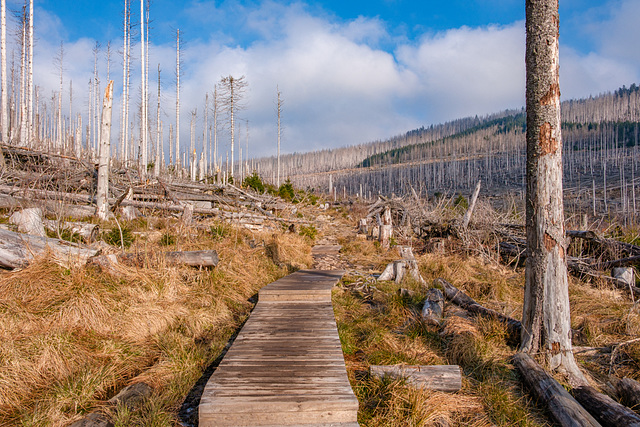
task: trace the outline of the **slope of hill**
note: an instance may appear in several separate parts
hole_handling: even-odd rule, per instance
[[[522,191],[524,187],[526,118],[523,110],[512,110],[481,118],[468,118],[441,125],[418,129],[385,141],[331,150],[283,156],[281,177],[289,177],[296,186],[327,192],[331,188],[338,195],[406,194],[415,191],[422,195],[441,193],[467,192],[482,178],[484,188],[499,195],[506,190]],[[562,103],[565,187],[570,189],[586,203],[591,201],[594,209],[609,209],[611,195],[618,199],[618,209],[628,209],[635,204],[637,195],[633,192],[638,174],[638,155],[640,115],[640,88],[634,84],[628,88],[586,99],[566,101]],[[257,161],[257,171],[268,180],[274,177],[274,157]]]

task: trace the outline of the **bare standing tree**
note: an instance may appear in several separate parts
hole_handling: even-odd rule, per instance
[[[279,91],[279,87],[277,87],[277,178],[276,185],[279,189],[280,185],[281,167],[280,161],[280,157],[281,135],[282,135],[281,128],[281,116],[283,101],[281,97],[281,92]]]
[[[63,85],[64,63],[63,61],[64,57],[64,53],[63,42],[61,42],[59,52],[56,61],[59,65],[60,85],[60,90],[58,98],[57,115],[57,127],[56,150],[59,153],[62,149],[62,142],[63,138],[62,133],[62,101]]]
[[[160,111],[161,89],[161,85],[160,74],[161,70],[160,68],[160,64],[158,64],[158,79],[157,106],[156,129],[156,142],[155,149],[154,172],[154,176],[158,177],[160,173],[160,153],[162,148],[161,139],[161,132]]]
[[[21,33],[21,42],[22,46],[21,51],[20,87],[20,130],[19,134],[20,138],[20,145],[26,146],[27,142],[27,101],[26,103],[27,95],[27,81],[28,41],[27,34],[28,18],[26,10],[27,5],[26,0],[22,9],[21,20],[21,24],[22,28]]]
[[[121,160],[126,164],[128,157],[128,150],[127,146],[128,134],[128,95],[129,85],[130,41],[130,5],[129,0],[124,0],[123,40],[123,78],[121,124],[120,139],[120,152]]]
[[[242,103],[242,99],[246,90],[248,84],[244,76],[237,78],[230,75],[222,78],[220,83],[222,91],[221,96],[221,108],[228,114],[230,127],[231,139],[230,177],[234,177],[234,150],[235,146],[234,142],[235,136],[235,117],[237,112],[244,107]]]
[[[28,93],[27,100],[27,129],[26,127],[27,134],[26,139],[28,143],[32,143],[33,137],[33,90],[34,92],[33,83],[33,59],[34,37],[34,29],[33,25],[34,11],[34,4],[33,0],[30,0],[29,17],[29,25],[28,44],[29,48],[28,57],[28,72],[27,89]]]
[[[214,170],[214,174],[219,174],[220,170],[220,166],[218,163],[218,112],[219,101],[218,96],[217,85],[214,85],[213,104],[214,112],[213,135],[213,154]]]
[[[176,34],[176,116],[175,139],[176,137],[175,146],[175,156],[176,170],[181,170],[180,151],[180,31],[181,30],[177,29]]]
[[[205,94],[204,123],[203,126],[203,147],[202,154],[204,157],[204,168],[202,172],[206,177],[208,167],[207,166],[207,158],[208,160],[207,151],[208,147],[207,146],[207,140],[208,142],[207,135],[208,120],[209,100],[209,95],[207,91]],[[210,152],[210,147],[209,150]]]
[[[147,160],[147,132],[148,128],[147,111],[147,96],[146,67],[147,69],[145,50],[146,45],[145,34],[145,19],[144,0],[140,0],[140,24],[141,28],[140,32],[141,50],[141,120],[140,127],[141,133],[140,152],[142,164],[140,168],[141,177],[144,178],[146,176]]]
[[[6,0],[1,0],[0,11],[0,36],[1,38],[0,43],[1,83],[1,98],[2,105],[0,106],[1,114],[2,138],[2,142],[6,144],[10,141],[9,140],[8,105],[7,72],[6,51]],[[0,166],[4,166],[4,157],[0,155]]]
[[[113,89],[113,81],[109,81],[105,93],[103,101],[101,120],[101,127],[99,149],[99,159],[98,178],[96,199],[97,201],[97,209],[96,213],[101,220],[107,220],[109,211],[108,198],[110,147],[110,142],[112,111]]]
[[[562,182],[562,146],[560,113],[559,64],[559,25],[558,0],[526,0],[526,50],[527,168],[526,222],[527,236],[527,255],[521,351],[532,354],[543,353],[550,369],[565,372],[573,386],[587,382],[572,356],[570,314],[566,260]]]

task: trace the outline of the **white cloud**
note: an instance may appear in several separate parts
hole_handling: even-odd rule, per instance
[[[258,156],[275,154],[276,128],[276,84],[283,93],[284,152],[303,151],[354,144],[389,137],[417,127],[470,115],[481,115],[524,105],[524,24],[520,21],[507,26],[465,27],[425,35],[415,43],[392,38],[381,19],[360,17],[347,23],[311,10],[308,6],[297,2],[287,7],[270,1],[244,11],[240,19],[237,12],[216,7],[212,2],[192,1],[188,12],[200,19],[214,10],[217,22],[237,18],[255,40],[238,46],[230,41],[239,38],[231,34],[218,34],[219,28],[212,30],[216,37],[204,36],[199,39],[187,39],[182,48],[181,147],[188,147],[190,112],[197,107],[199,118],[197,135],[202,135],[201,127],[205,95],[223,75],[246,76],[250,86],[246,95],[247,107],[240,117],[250,121],[250,152]],[[638,31],[627,18],[638,9],[634,1],[622,1],[622,7],[598,31],[608,31],[602,42],[602,50],[586,54],[561,46],[562,97],[585,96],[629,84],[638,77],[637,49],[623,35],[623,31]],[[45,99],[60,88],[53,60],[64,32],[55,16],[47,16],[37,29],[36,78]],[[151,117],[155,118],[156,68],[159,61],[162,69],[162,117],[167,141],[169,123],[175,123],[175,44],[152,45],[150,64]],[[92,40],[84,39],[65,44],[65,104],[68,97],[68,80],[74,79],[74,111],[85,110],[88,103],[87,84],[93,73]],[[115,40],[111,77],[115,82],[117,107],[114,111],[114,125],[119,129],[121,78],[121,41]],[[134,115],[139,98],[139,47],[134,44],[131,74],[131,111]],[[105,61],[102,53],[99,66],[101,78],[105,80]],[[220,145],[228,144],[226,135]],[[228,23],[223,28],[234,27]]]
[[[594,41],[600,54],[609,58],[613,58],[623,62],[633,63],[637,67],[640,60],[640,49],[638,49],[638,40],[640,40],[640,26],[637,21],[640,16],[640,3],[636,0],[611,0],[602,6],[585,11],[580,17],[583,33]]]
[[[571,48],[565,47],[561,51],[560,72],[562,99],[569,99],[582,98],[611,91],[622,86],[638,81],[638,70],[627,63],[593,52],[583,56]]]
[[[423,37],[418,46],[400,46],[397,56],[402,63],[419,77],[419,85],[413,88],[424,102],[430,104],[428,108],[431,116],[425,119],[436,122],[452,119],[466,115],[482,114],[522,105],[524,93],[524,26],[521,21],[506,27],[491,26],[483,28],[461,28]]]

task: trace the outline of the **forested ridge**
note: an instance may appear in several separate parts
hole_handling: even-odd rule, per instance
[[[295,185],[325,191],[332,190],[336,196],[355,195],[366,197],[378,194],[409,194],[412,190],[421,195],[469,192],[480,179],[486,192],[500,194],[507,190],[524,191],[526,116],[524,110],[509,110],[483,117],[466,118],[443,124],[416,129],[387,140],[336,149],[286,155],[281,157],[283,175],[289,177]],[[562,105],[562,118],[565,188],[571,189],[578,198],[582,197],[584,203],[590,203],[593,210],[605,210],[611,207],[610,199],[615,191],[619,210],[635,204],[634,185],[637,181],[640,114],[640,95],[638,85],[632,84],[629,88],[623,87],[616,91],[585,99],[564,101]],[[267,158],[256,161],[257,171],[268,180],[273,173],[274,158]]]

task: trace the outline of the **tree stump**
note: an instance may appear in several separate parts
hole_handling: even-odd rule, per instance
[[[392,236],[393,230],[391,211],[388,205],[385,209],[380,227],[379,233],[379,240],[382,248],[386,250],[390,249],[390,241]]]
[[[444,307],[444,297],[442,291],[436,288],[432,288],[427,291],[427,297],[424,303],[421,313],[422,318],[425,322],[436,326],[440,325],[443,319]]]

